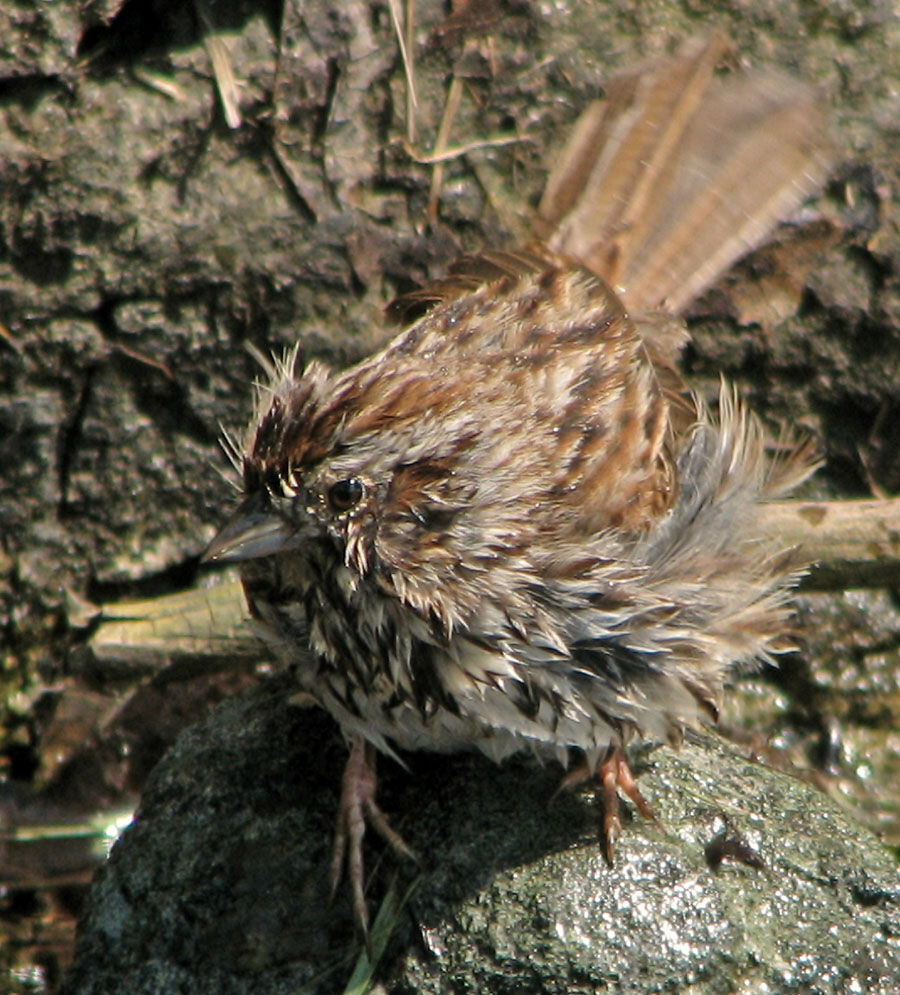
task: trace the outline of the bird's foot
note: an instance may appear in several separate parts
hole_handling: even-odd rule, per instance
[[[567,772],[553,796],[582,784],[595,778],[599,779],[603,806],[602,845],[607,861],[612,865],[614,854],[614,847],[622,828],[619,813],[619,791],[625,794],[636,806],[643,817],[659,825],[659,820],[642,794],[625,757],[623,748],[617,744],[611,744],[603,758],[594,767],[586,761]]]
[[[367,823],[402,857],[419,863],[417,855],[390,825],[388,819],[375,800],[376,782],[376,756],[374,747],[359,736],[351,740],[351,749],[344,771],[330,869],[330,887],[333,900],[346,865],[352,896],[353,919],[364,937],[368,941],[368,913],[364,893],[364,867],[362,845]]]

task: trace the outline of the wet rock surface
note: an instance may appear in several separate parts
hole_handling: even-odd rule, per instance
[[[675,752],[661,748],[640,754],[636,767],[661,824],[628,820],[611,868],[598,848],[599,811],[592,792],[565,794],[548,804],[562,771],[521,761],[497,767],[480,757],[411,756],[409,773],[384,762],[381,801],[405,837],[430,864],[393,923],[393,938],[377,975],[391,992],[499,991],[504,992],[684,991],[894,992],[900,972],[900,878],[893,855],[821,793],[803,781],[744,758],[735,748],[705,737]],[[278,677],[217,707],[209,718],[183,735],[152,776],[137,816],[96,881],[66,991],[73,995],[103,992],[341,992],[361,951],[351,927],[345,888],[329,907],[325,873],[343,749],[333,726],[319,711],[287,705],[284,678]],[[366,851],[373,878],[368,900],[376,913],[392,878],[415,878],[376,842]]]

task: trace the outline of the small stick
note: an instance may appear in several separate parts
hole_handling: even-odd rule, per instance
[[[886,587],[900,584],[900,498],[885,499],[836,501],[788,501],[766,504],[760,509],[763,528],[769,536],[798,547],[801,558],[813,564],[800,586],[804,590],[833,590]]]
[[[89,612],[73,596],[70,614],[76,627],[90,621],[98,627],[88,642],[85,669],[110,679],[142,678],[165,670],[170,680],[257,663],[266,657],[249,625],[241,584],[230,576],[213,586],[145,600],[108,604]],[[900,498],[877,500],[772,502],[759,508],[764,534],[799,549],[800,556],[813,565],[799,586],[805,591],[900,586]]]

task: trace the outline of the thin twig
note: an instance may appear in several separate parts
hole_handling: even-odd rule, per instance
[[[401,17],[400,0],[389,0],[390,13],[400,52],[406,80],[406,108],[407,140],[412,144],[415,140],[415,114],[418,104],[415,83],[413,33],[414,10],[412,0],[407,1],[405,18]]]
[[[442,156],[446,150],[450,133],[461,103],[463,81],[460,76],[454,75],[450,85],[432,156],[435,161],[432,177],[427,208],[427,214],[429,221],[433,224],[437,221],[440,193],[443,185],[444,171]]]
[[[225,44],[217,32],[206,0],[193,0],[203,29],[203,43],[209,57],[225,119],[230,128],[237,129],[241,124],[238,89],[237,83],[232,67],[230,54]]]
[[[411,159],[418,163],[427,165],[440,164],[465,155],[471,152],[486,148],[502,147],[531,140],[529,135],[518,135],[514,136],[504,136],[472,142],[427,155],[418,154],[408,142],[403,143],[404,149]]]

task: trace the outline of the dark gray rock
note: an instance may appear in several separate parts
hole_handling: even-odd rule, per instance
[[[743,758],[734,748],[705,737],[675,752],[662,748],[638,756],[642,788],[655,807],[661,823],[628,822],[611,869],[597,846],[599,815],[592,792],[562,795],[548,805],[561,771],[516,760],[499,768],[478,757],[411,756],[409,773],[383,762],[382,803],[406,838],[431,864],[393,925],[393,938],[377,975],[391,992],[720,992],[897,992],[900,975],[900,876],[893,856],[869,833],[852,823],[832,801],[804,782]],[[332,907],[327,900],[328,851],[343,751],[334,727],[319,711],[290,705],[284,676],[216,708],[207,720],[185,733],[153,774],[134,825],[125,832],[93,888],[66,994],[124,992],[157,995],[174,992],[341,992],[361,951],[352,934],[344,887]],[[369,906],[376,912],[391,878],[415,875],[374,842],[368,849],[368,867],[374,870]],[[743,858],[715,863],[712,852],[724,828],[744,837]]]

